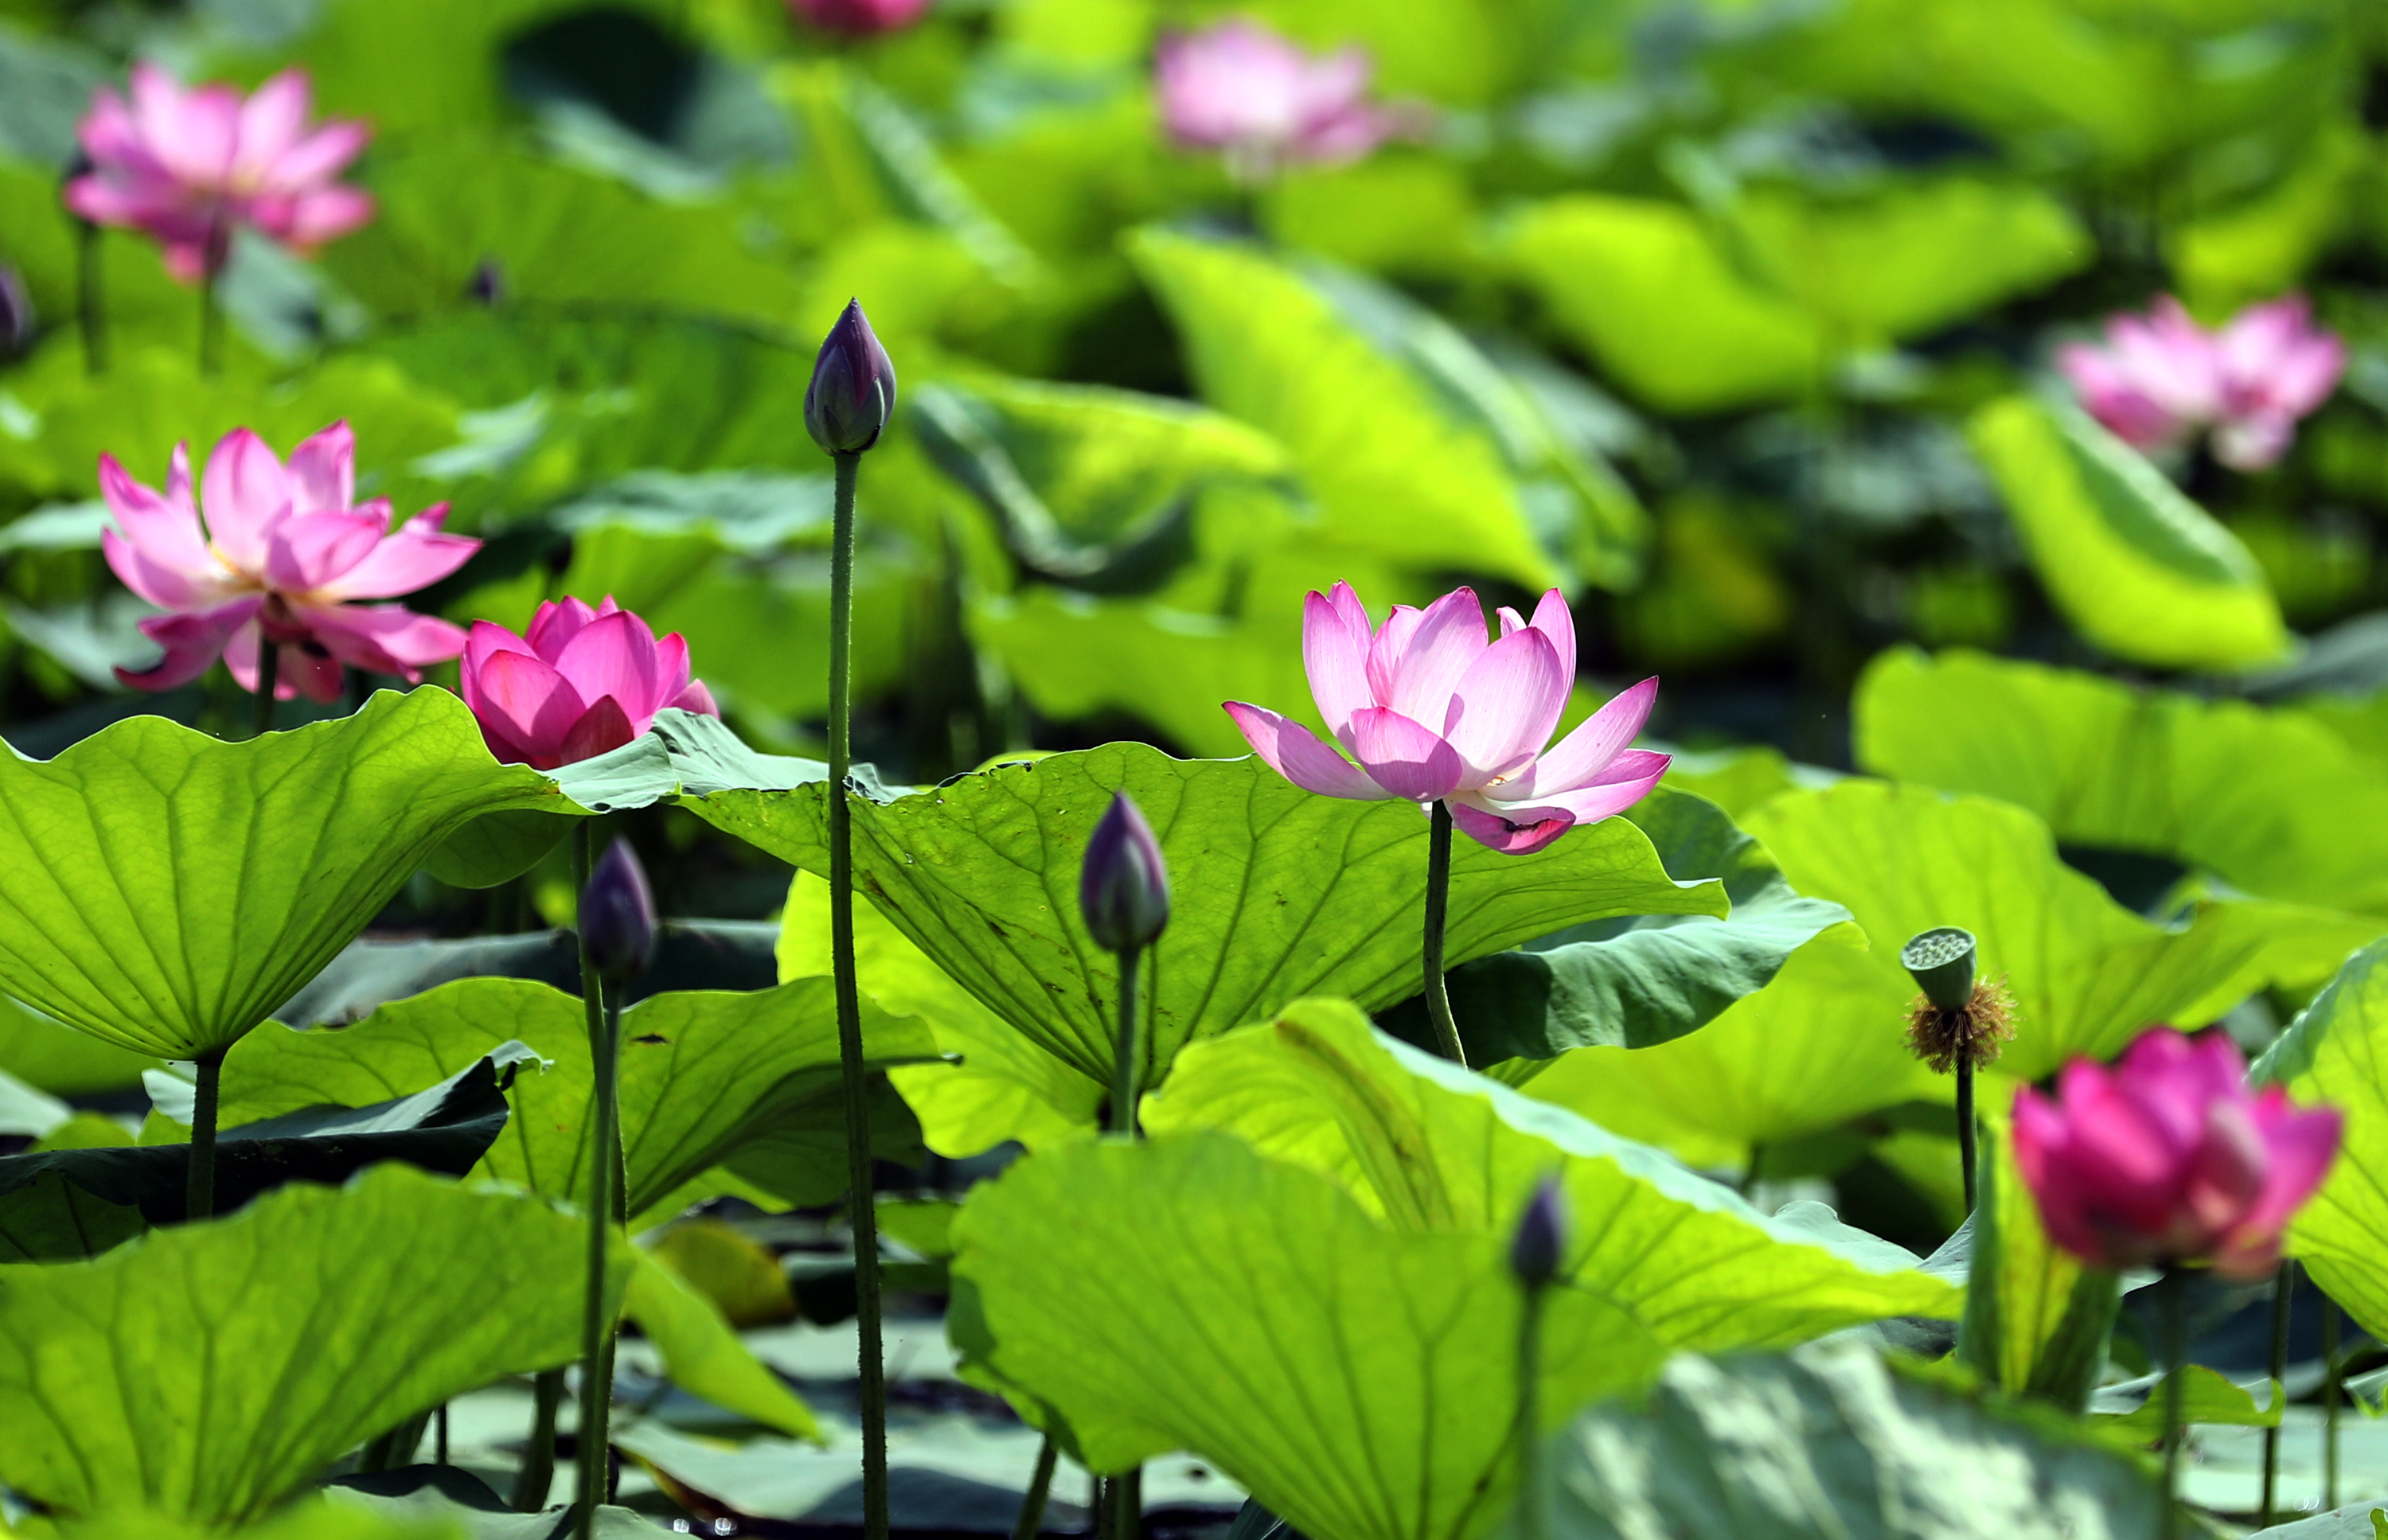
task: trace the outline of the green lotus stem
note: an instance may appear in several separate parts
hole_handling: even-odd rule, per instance
[[[1042,1521],[1047,1508],[1051,1483],[1058,1462],[1058,1449],[1049,1432],[1042,1439],[1031,1483],[1024,1496],[1014,1532],[1014,1540],[1035,1540],[1042,1529]]]
[[[620,1141],[617,1110],[619,1017],[618,991],[607,989],[601,1030],[592,1044],[595,1075],[591,1142],[589,1271],[584,1319],[580,1417],[577,1435],[578,1472],[577,1509],[578,1540],[591,1540],[607,1481],[614,1316],[606,1307],[607,1252],[616,1199],[613,1193],[617,1158],[608,1158]]]
[[[2187,1356],[2187,1337],[2184,1271],[2177,1267],[2166,1269],[2157,1286],[2157,1303],[2166,1373],[2162,1385],[2163,1404],[2164,1496],[2161,1510],[2160,1534],[2164,1540],[2177,1540],[2180,1534],[2178,1468],[2184,1431],[2182,1420],[2184,1382]]]
[[[511,1497],[511,1506],[516,1512],[534,1513],[546,1509],[553,1476],[556,1416],[563,1398],[565,1377],[561,1369],[540,1371],[534,1379],[534,1404],[532,1427],[525,1460],[519,1471]]]
[[[218,238],[211,235],[208,261],[199,286],[199,323],[197,360],[199,373],[211,376],[221,372],[222,343],[222,316],[218,286],[222,264]]]
[[[253,697],[252,738],[262,737],[272,730],[278,680],[278,644],[269,637],[260,637],[257,662],[258,667],[257,685]]]
[[[2282,1259],[2276,1272],[2272,1300],[2269,1370],[2276,1403],[2284,1395],[2283,1382],[2287,1365],[2292,1306],[2295,1278],[2293,1260]],[[2259,1528],[2270,1528],[2277,1522],[2278,1473],[2281,1427],[2278,1420],[2265,1430]]]
[[[1467,1060],[1451,1007],[1444,973],[1444,949],[1454,824],[1448,805],[1440,800],[1432,805],[1423,941],[1424,989],[1429,1012],[1442,1055],[1465,1067]]]
[[[880,1275],[854,933],[851,810],[847,785],[851,768],[851,638],[856,487],[860,453],[833,453],[834,488],[832,560],[829,732],[829,827],[832,956],[846,1134],[857,1288],[857,1353],[863,1443],[864,1526],[867,1540],[886,1540],[888,1530],[886,1412]]]
[[[437,1408],[434,1417],[435,1439],[435,1464],[445,1467],[450,1463],[451,1430],[450,1406],[444,1402]]]
[[[1140,1061],[1138,1021],[1138,992],[1141,949],[1130,947],[1119,953],[1119,995],[1113,1088],[1110,1116],[1110,1131],[1133,1137],[1137,1130],[1137,1106]]]
[[[1975,1067],[1971,1054],[1961,1054],[1954,1065],[1955,1087],[1955,1111],[1962,1173],[1962,1187],[1965,1212],[1970,1215],[1975,1211],[1977,1198],[1976,1136],[1975,1111]]]
[[[213,1217],[220,1090],[223,1050],[196,1059],[197,1078],[191,1144],[187,1179],[185,1219],[193,1223]]]
[[[1550,1531],[1542,1441],[1540,1436],[1538,1394],[1545,1287],[1531,1285],[1525,1290],[1518,1338],[1518,1420],[1520,1478],[1519,1540],[1548,1540]]]
[[[1116,1540],[1141,1540],[1142,1527],[1141,1467],[1137,1467],[1114,1478],[1111,1483],[1114,1496],[1113,1509],[1117,1526],[1115,1532]]]
[[[106,339],[101,259],[101,229],[93,221],[77,219],[77,312],[87,375],[95,376],[106,370]]]
[[[2322,1307],[2321,1331],[2325,1374],[2323,1388],[2324,1433],[2324,1468],[2323,1511],[2333,1509],[2338,1506],[2340,1457],[2339,1432],[2343,1366],[2340,1356],[2340,1310],[2335,1302],[2325,1295]]]

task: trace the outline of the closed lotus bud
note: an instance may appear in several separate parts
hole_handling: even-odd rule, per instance
[[[507,298],[508,288],[502,265],[494,258],[484,258],[476,265],[466,284],[465,297],[485,308],[496,308]]]
[[[1084,920],[1096,941],[1109,951],[1122,953],[1150,945],[1163,931],[1169,917],[1170,901],[1166,866],[1155,835],[1136,803],[1124,792],[1118,792],[1091,836],[1082,869],[1080,898]]]
[[[1531,1290],[1545,1287],[1556,1277],[1564,1246],[1567,1219],[1564,1192],[1556,1176],[1544,1177],[1520,1218],[1509,1249],[1512,1272]]]
[[[654,950],[657,926],[655,907],[647,878],[629,841],[617,838],[597,864],[582,893],[578,916],[580,944],[589,962],[600,977],[614,983],[633,978],[644,968]]]
[[[6,264],[0,264],[0,358],[12,358],[22,352],[32,338],[35,324],[35,315],[31,298],[18,271]]]
[[[819,351],[804,402],[806,426],[817,444],[831,454],[859,453],[874,446],[891,417],[896,398],[896,378],[891,361],[871,329],[857,299],[852,300],[830,332]]]

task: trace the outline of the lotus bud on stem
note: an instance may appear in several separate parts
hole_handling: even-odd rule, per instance
[[[1901,948],[1900,958],[1923,992],[1909,1011],[1910,1049],[1937,1073],[1955,1073],[1956,1117],[1965,1207],[1969,1215],[1975,1208],[1977,1181],[1974,1081],[1975,1070],[1995,1061],[2003,1043],[2013,1036],[2011,997],[2003,983],[1976,979],[1976,938],[1962,928],[1944,926],[1917,934]]]
[[[1153,829],[1133,799],[1124,790],[1116,793],[1090,837],[1082,866],[1079,896],[1082,918],[1094,940],[1119,959],[1119,984],[1113,1083],[1109,1119],[1111,1132],[1131,1140],[1137,1136],[1137,1114],[1143,1052],[1140,1037],[1139,975],[1142,956],[1165,929],[1170,916],[1170,892],[1165,861]],[[1115,1540],[1136,1540],[1141,1532],[1141,1468],[1111,1478],[1112,1519]]]
[[[1546,1292],[1557,1277],[1565,1247],[1567,1215],[1564,1189],[1556,1174],[1542,1180],[1521,1216],[1510,1246],[1509,1266],[1524,1291],[1519,1328],[1517,1427],[1519,1443],[1520,1491],[1518,1534],[1521,1540],[1549,1540],[1548,1482],[1543,1467],[1538,1394],[1542,1319]]]
[[[854,937],[851,812],[851,653],[855,500],[860,456],[880,441],[897,398],[896,372],[857,300],[850,300],[820,347],[802,408],[807,431],[832,458],[834,471],[831,577],[828,799],[832,957],[856,1261],[857,1349],[862,1441],[864,1528],[866,1540],[886,1540],[888,1526],[885,1394],[880,1271]]]
[[[588,874],[580,891],[578,919],[585,1006],[590,1023],[593,1076],[589,1157],[589,1261],[583,1332],[581,1405],[578,1434],[577,1534],[583,1540],[593,1536],[597,1508],[605,1500],[610,1460],[609,1421],[616,1319],[606,1306],[607,1252],[612,1229],[623,1220],[626,1203],[618,1102],[618,1057],[623,989],[645,967],[654,947],[656,918],[652,891],[634,851],[627,840],[617,839]],[[579,851],[584,866],[592,839],[584,825]]]

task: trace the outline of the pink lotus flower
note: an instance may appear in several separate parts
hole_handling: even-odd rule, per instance
[[[2260,470],[2277,461],[2293,441],[2295,422],[2319,406],[2332,393],[2346,364],[2346,351],[2339,337],[2310,323],[2306,300],[2295,296],[2247,308],[2217,332],[2204,329],[2168,295],[2143,316],[2125,314],[2109,319],[2105,347],[2072,343],[2059,349],[2055,360],[2093,416],[2124,440],[2144,450],[2172,447],[2208,428],[2216,459],[2239,471]]]
[[[2138,1038],[2114,1070],[2077,1058],[2062,1072],[2055,1102],[2027,1088],[2018,1093],[2013,1120],[2016,1159],[2052,1241],[2092,1265],[2112,1269],[2208,1259],[2224,1278],[2248,1282],[2270,1274],[2278,1260],[2284,1225],[2319,1186],[2338,1150],[2343,1118],[2333,1108],[2294,1108],[2278,1085],[2251,1095],[2239,1051],[2220,1033],[2193,1039],[2159,1028]]]
[[[276,699],[337,700],[344,664],[419,681],[421,665],[455,657],[465,641],[462,627],[396,606],[357,603],[408,594],[454,572],[479,548],[478,540],[439,533],[448,507],[438,504],[392,531],[387,498],[353,506],[354,434],[340,421],[298,444],[286,465],[257,435],[243,427],[225,435],[210,455],[199,487],[207,522],[194,499],[186,445],[176,445],[163,494],[133,480],[110,454],[100,457],[99,485],[118,526],[103,534],[104,557],[121,581],[138,596],[172,612],[140,622],[142,632],[166,650],[164,660],[147,672],[116,671],[121,682],[148,691],[176,688],[204,674],[220,655],[245,689],[256,690],[260,639],[277,644]]]
[[[1658,681],[1649,678],[1615,697],[1555,747],[1544,748],[1568,700],[1577,660],[1571,614],[1556,589],[1544,594],[1531,624],[1506,607],[1499,612],[1502,637],[1489,644],[1479,600],[1463,587],[1421,610],[1398,605],[1378,629],[1348,583],[1337,583],[1330,596],[1310,593],[1305,606],[1304,662],[1316,705],[1329,731],[1356,765],[1299,724],[1270,710],[1237,701],[1224,706],[1256,752],[1277,772],[1307,790],[1342,798],[1448,802],[1456,827],[1488,848],[1515,855],[1539,852],[1571,827],[1616,814],[1648,793],[1670,764],[1670,755],[1627,748],[1648,716]]]
[[[862,36],[899,30],[915,22],[928,9],[929,0],[788,0],[789,7],[810,25],[822,31],[852,36]]]
[[[1339,164],[1355,160],[1410,126],[1415,114],[1375,104],[1365,97],[1373,61],[1358,47],[1315,57],[1270,30],[1249,20],[1232,19],[1200,32],[1167,34],[1158,48],[1154,72],[1162,120],[1170,137],[1182,146],[1224,152],[1238,180],[1258,180],[1291,163]]]
[[[302,253],[365,223],[375,211],[372,196],[335,180],[362,149],[370,132],[362,122],[344,120],[311,126],[311,86],[304,71],[293,69],[275,75],[245,99],[228,85],[185,88],[155,66],[137,63],[131,71],[131,103],[105,87],[97,91],[77,132],[95,169],[69,183],[64,196],[70,210],[95,222],[142,229],[162,244],[170,271],[187,284],[210,275],[222,267],[233,226],[246,224]]]
[[[718,716],[718,709],[705,684],[692,679],[686,640],[676,632],[658,640],[646,622],[608,597],[594,609],[576,598],[541,604],[525,637],[488,621],[476,622],[464,645],[461,675],[462,693],[497,759],[547,771],[608,751],[647,732],[659,710],[675,708]]]

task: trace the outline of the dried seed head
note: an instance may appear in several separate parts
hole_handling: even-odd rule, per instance
[[[1909,1016],[1908,1040],[1912,1052],[1937,1073],[1950,1073],[1962,1059],[1980,1069],[1998,1059],[2003,1043],[2013,1037],[2013,1000],[2003,980],[1977,980],[1963,1005],[1947,1010],[1922,994],[1912,1004]]]

